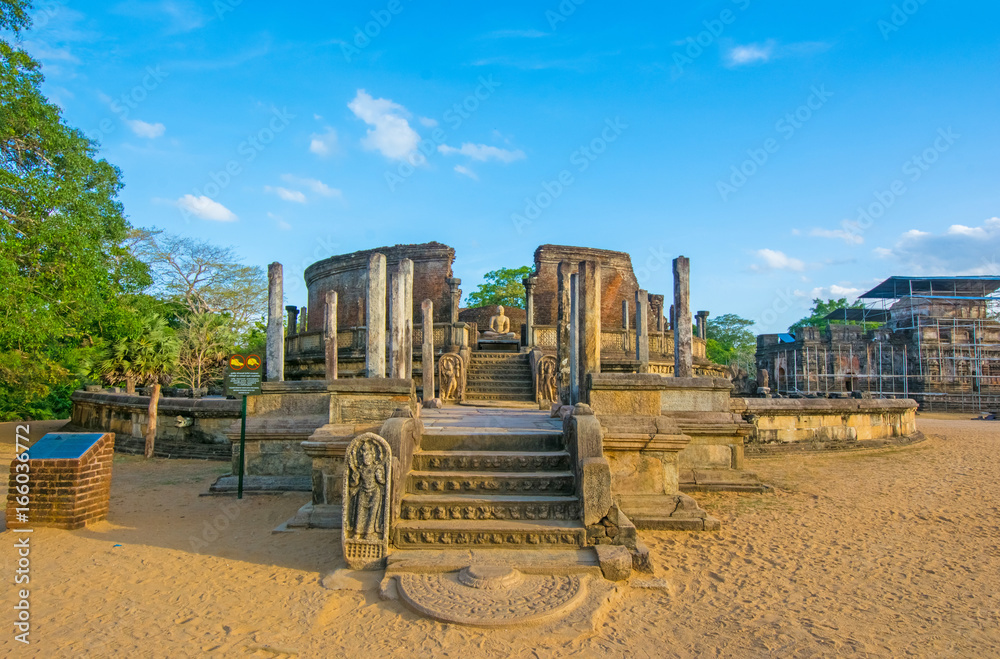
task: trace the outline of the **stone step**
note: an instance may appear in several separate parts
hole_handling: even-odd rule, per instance
[[[566,495],[574,494],[575,485],[573,473],[568,471],[519,472],[426,471],[411,471],[407,479],[407,492],[415,494],[462,494],[477,493],[481,494]]]
[[[519,375],[531,377],[531,369],[525,366],[508,366],[473,366],[468,369],[467,375],[489,375],[493,374],[514,375]]]
[[[429,429],[421,436],[420,447],[422,451],[528,451],[535,452],[563,450],[563,437],[560,431],[491,432],[470,433],[462,432],[451,432]]]
[[[520,452],[498,451],[417,451],[413,456],[413,469],[423,471],[485,471],[492,470],[509,472],[528,471],[543,471],[547,470],[566,471],[570,470],[570,455],[565,451]]]
[[[474,354],[470,360],[470,365],[494,365],[496,364],[529,366],[530,362],[527,356],[508,354],[504,355],[500,354],[485,357]]]
[[[585,546],[585,530],[580,521],[538,520],[529,521],[477,520],[413,520],[399,521],[395,526],[395,546],[401,548],[416,548],[435,549],[466,545],[470,547],[501,547],[507,549],[571,549]]]
[[[482,392],[467,392],[467,400],[487,402],[535,402],[533,394],[526,393],[522,394],[501,394]]]
[[[476,392],[506,394],[526,394],[530,395],[534,393],[534,388],[528,384],[528,385],[516,383],[472,383],[466,385],[466,392]]]
[[[581,515],[580,501],[574,496],[541,496],[481,495],[469,496],[423,495],[407,494],[403,496],[400,519],[413,520],[579,520]]]

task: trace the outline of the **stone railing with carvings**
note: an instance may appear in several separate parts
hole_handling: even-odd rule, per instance
[[[614,357],[634,353],[635,348],[636,334],[634,329],[602,329],[601,336],[601,346],[602,354]],[[663,332],[651,332],[649,336],[649,350],[651,355],[669,356],[672,360],[674,347],[673,342],[673,332],[668,330]],[[535,325],[534,330],[536,347],[546,352],[552,352],[557,350],[557,327],[552,325]],[[697,337],[693,337],[693,356],[697,358],[706,358],[706,341]]]

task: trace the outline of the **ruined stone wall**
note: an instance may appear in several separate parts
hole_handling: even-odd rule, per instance
[[[498,305],[488,305],[481,307],[461,309],[459,315],[459,321],[469,323],[477,323],[479,331],[482,332],[489,329],[489,319],[498,313]],[[504,314],[510,318],[510,331],[515,333],[520,338],[521,327],[526,320],[526,313],[524,309],[513,307],[504,307]]]
[[[633,270],[631,259],[627,253],[614,251],[572,246],[542,245],[536,249],[534,256],[534,270],[532,275],[538,279],[534,289],[534,320],[537,325],[555,325],[557,321],[558,305],[558,286],[557,271],[559,262],[565,260],[577,263],[586,260],[595,260],[601,263],[601,322],[604,329],[620,328],[622,324],[622,301],[628,299],[630,314],[634,320],[634,308],[635,292],[640,288]],[[651,332],[657,328],[654,314],[650,312],[649,325]]]
[[[338,326],[342,328],[365,325],[365,305],[368,258],[375,252],[385,254],[388,274],[394,273],[401,259],[410,258],[414,263],[413,301],[415,327],[421,322],[420,304],[425,298],[434,301],[434,322],[448,322],[450,318],[450,290],[447,279],[451,277],[455,253],[454,248],[435,242],[421,244],[392,246],[366,250],[331,257],[314,263],[305,270],[304,276],[308,291],[308,331],[322,331],[325,312],[325,294],[334,289],[338,294]]]

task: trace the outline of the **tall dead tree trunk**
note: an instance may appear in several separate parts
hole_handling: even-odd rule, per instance
[[[145,438],[145,443],[144,454],[146,458],[152,458],[154,453],[156,433],[158,409],[161,387],[160,383],[156,382],[152,387],[147,415],[148,420]]]

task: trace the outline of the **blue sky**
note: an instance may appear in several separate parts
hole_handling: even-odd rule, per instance
[[[536,245],[553,242],[629,251],[642,286],[671,295],[670,259],[682,253],[692,259],[692,306],[754,319],[759,332],[781,330],[807,312],[811,298],[856,294],[889,274],[1000,274],[999,41],[996,31],[1000,10],[994,3],[925,0],[818,3],[806,9],[754,0],[679,3],[511,2],[486,9],[472,3],[399,0],[281,7],[251,0],[37,3],[34,29],[23,36],[25,48],[43,62],[46,93],[64,109],[66,120],[101,142],[101,154],[124,171],[123,201],[131,222],[233,246],[248,263],[284,263],[288,304],[305,304],[303,267],[325,256],[387,244],[437,240],[457,248],[455,270],[468,294],[489,269],[530,263]]]

